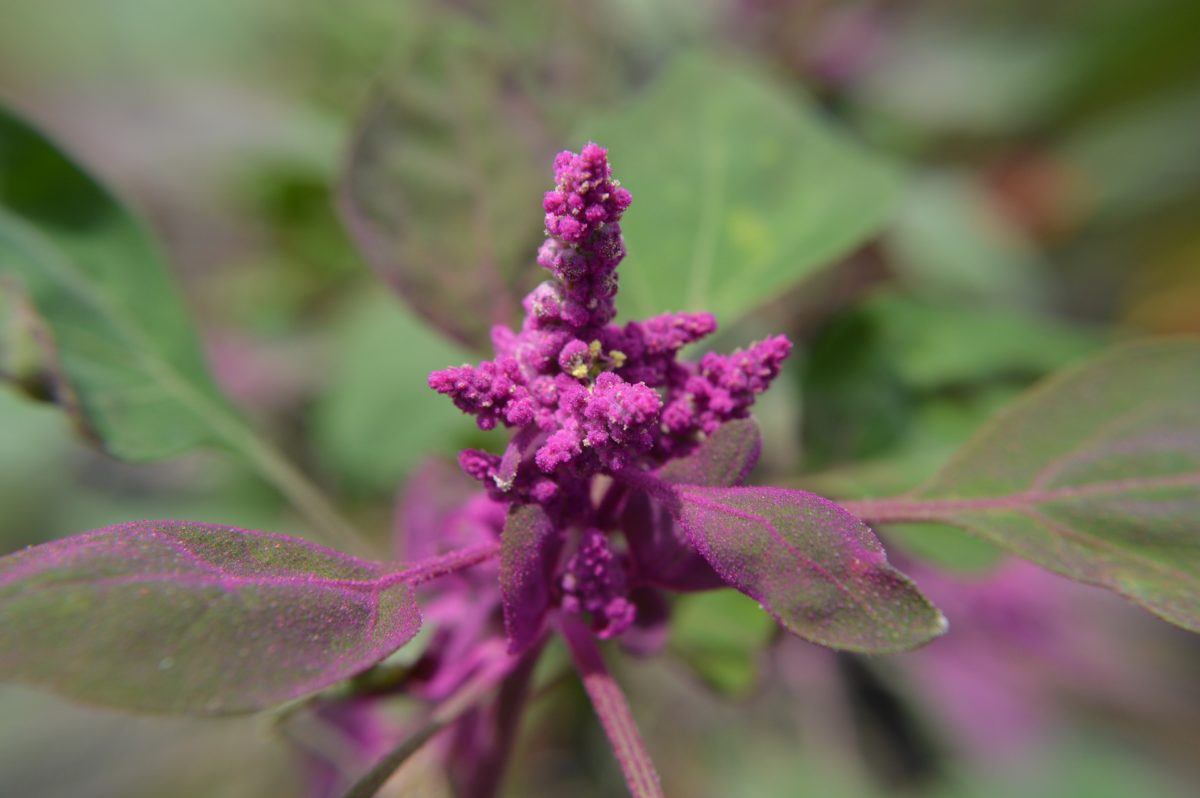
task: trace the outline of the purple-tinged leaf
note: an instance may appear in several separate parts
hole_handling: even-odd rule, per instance
[[[869,528],[837,504],[810,493],[785,489],[676,486],[673,508],[692,543],[726,582],[760,602],[784,627],[807,640],[834,648],[871,653],[904,651],[923,645],[946,630],[946,620],[905,575],[888,564],[883,548]]]
[[[608,671],[590,631],[572,618],[563,616],[562,631],[586,691],[601,722],[625,777],[627,785],[633,798],[663,798],[663,792],[658,774],[638,730],[627,702],[619,686]]]
[[[722,425],[693,452],[686,457],[671,461],[657,471],[659,478],[669,483],[714,486],[732,486],[742,484],[758,460],[761,453],[761,434],[755,421],[751,418],[731,420]]]
[[[959,452],[929,483],[899,498],[846,503],[846,508],[870,523],[940,522],[960,527],[1066,577],[1113,590],[1177,625],[1200,632],[1200,340],[1176,339],[1122,346],[1037,386],[1003,412]]]
[[[682,535],[668,506],[641,491],[633,491],[626,501],[621,518],[621,528],[626,538],[633,565],[632,580],[638,584],[650,585],[668,590],[686,592],[710,590],[724,587],[726,583]]]
[[[358,125],[338,194],[342,221],[369,263],[420,315],[457,340],[477,349],[486,346],[491,325],[512,323],[522,296],[537,280],[536,269],[528,268],[541,236],[542,218],[507,198],[539,196],[552,146],[534,102],[519,88],[525,84],[500,55],[505,46],[488,27],[465,19],[450,28],[432,28],[415,38],[391,73],[404,77],[381,84]]]
[[[646,493],[636,491],[626,500],[621,522],[635,566],[635,579],[639,582],[677,591],[701,591],[723,587],[725,582],[679,533],[671,512],[660,502],[651,500]],[[757,461],[761,450],[761,435],[755,421],[749,418],[730,421],[722,425],[688,456],[670,462],[655,473],[664,482],[675,484],[730,486],[742,483]]]
[[[291,537],[222,526],[175,521],[144,521],[120,525],[29,548],[0,559],[0,677],[46,686],[70,697],[109,706],[158,713],[225,714],[259,710],[329,686],[376,663],[411,639],[421,624],[407,574]]]
[[[561,538],[552,521],[539,504],[517,505],[510,510],[501,538],[500,584],[509,653],[515,654],[525,650],[541,636],[547,611],[551,601],[549,586],[561,549]]]

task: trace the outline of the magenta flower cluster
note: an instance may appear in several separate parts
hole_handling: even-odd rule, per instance
[[[578,154],[563,152],[554,160],[555,188],[544,196],[546,239],[538,254],[538,263],[553,275],[524,298],[525,317],[519,332],[500,325],[492,331],[495,360],[433,372],[428,385],[448,397],[487,431],[501,425],[518,430],[502,455],[467,449],[459,455],[463,471],[484,484],[493,500],[508,504],[539,503],[565,533],[572,528],[586,529],[574,554],[559,572],[556,590],[564,610],[590,613],[594,629],[603,636],[617,635],[632,623],[635,611],[627,599],[626,566],[597,525],[590,487],[593,476],[631,469],[652,469],[685,454],[726,421],[746,417],[753,402],[777,375],[792,346],[782,335],[727,355],[708,353],[695,363],[678,360],[681,350],[715,332],[717,322],[709,313],[671,313],[620,325],[613,323],[618,282],[617,268],[626,253],[619,223],[632,197],[611,175],[605,149],[591,142]]]

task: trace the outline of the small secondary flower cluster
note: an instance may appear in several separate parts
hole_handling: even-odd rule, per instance
[[[448,397],[487,431],[501,424],[518,430],[503,456],[475,450],[462,451],[459,462],[466,473],[484,484],[495,501],[511,504],[537,503],[544,507],[564,536],[572,527],[582,530],[577,551],[557,573],[555,589],[564,611],[591,613],[594,627],[603,637],[618,634],[630,626],[636,613],[627,598],[629,568],[612,548],[591,496],[592,477],[633,468],[654,468],[691,450],[725,421],[746,417],[750,406],[775,378],[792,345],[780,335],[727,355],[708,353],[697,363],[678,361],[679,351],[715,331],[717,322],[709,313],[672,313],[619,325],[613,324],[618,280],[616,269],[626,253],[619,222],[632,197],[612,176],[605,149],[591,142],[579,153],[561,152],[554,161],[555,188],[544,196],[546,239],[538,254],[538,264],[554,275],[524,298],[525,318],[519,332],[500,325],[492,331],[495,360],[433,372],[428,385]]]

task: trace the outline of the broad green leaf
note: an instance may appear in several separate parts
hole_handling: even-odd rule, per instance
[[[619,308],[625,318],[642,318],[668,310],[712,311],[725,325],[791,287],[878,232],[891,212],[898,186],[896,173],[888,164],[827,122],[805,98],[782,89],[764,76],[733,64],[688,57],[675,63],[630,105],[607,110],[581,126],[576,142],[592,139],[608,148],[614,173],[631,192],[635,201],[621,222],[629,255],[621,269]]]
[[[1200,632],[1200,340],[1176,339],[1122,346],[1045,382],[1008,408],[970,442],[929,483],[898,499],[846,503],[849,509],[869,522],[936,521],[958,526],[1067,577],[1114,590],[1178,625]]]
[[[429,372],[464,363],[474,358],[427,326],[386,294],[378,292],[348,305],[345,322],[336,339],[336,349],[327,389],[314,408],[314,439],[329,462],[350,486],[377,491],[393,491],[416,464],[433,454],[450,454],[455,434],[463,429],[463,414],[427,386]]]
[[[871,530],[837,504],[805,492],[771,488],[723,488],[680,485],[673,488],[675,499],[672,508],[690,541],[727,583],[755,599],[789,631],[813,642],[834,648],[869,653],[886,653],[908,650],[924,644],[946,631],[946,619],[905,576],[889,564],[883,549]]]
[[[102,186],[37,131],[0,106],[0,291],[6,281],[15,283],[34,308],[52,344],[42,364],[54,366],[54,397],[92,440],[115,457],[137,463],[161,459],[204,444],[218,444],[241,454],[329,536],[354,545],[356,536],[314,486],[286,460],[256,436],[231,409],[210,379],[185,307],[158,252],[137,220]]]
[[[0,560],[0,677],[45,686],[70,697],[109,706],[156,713],[225,714],[259,710],[332,685],[378,662],[417,634],[421,618],[404,572],[290,537],[223,526],[175,521],[142,521],[111,527],[26,549]]]
[[[891,553],[903,552],[944,570],[964,572],[985,572],[999,564],[1004,557],[1003,552],[992,544],[977,537],[963,535],[956,530],[944,525],[927,523],[891,525],[878,530]]]
[[[967,173],[942,169],[910,183],[884,242],[895,268],[908,287],[924,296],[938,296],[977,304],[1003,302],[1024,306],[1035,306],[1049,294],[1045,279],[1048,275],[1032,237],[1003,213],[981,179]]]
[[[752,600],[734,590],[717,590],[681,596],[672,605],[669,646],[703,681],[722,693],[744,694],[754,687],[759,675],[761,654],[777,628],[773,619]]]
[[[173,455],[214,439],[214,427],[226,423],[228,411],[207,373],[186,309],[160,256],[140,223],[105,189],[35,130],[0,106],[0,277],[14,282],[29,299],[52,336],[58,365],[56,396],[78,423],[114,456],[131,461],[147,461]]]
[[[896,294],[884,293],[873,297],[863,308],[878,326],[882,342],[897,374],[907,385],[924,390],[981,382],[988,379],[1015,377],[1028,379],[1049,373],[1098,350],[1105,342],[1105,337],[1096,330],[1067,324],[1044,315],[1009,308],[968,306],[932,302]]]

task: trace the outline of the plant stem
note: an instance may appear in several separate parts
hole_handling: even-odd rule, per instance
[[[399,768],[431,739],[477,705],[490,690],[509,673],[518,661],[515,657],[497,656],[453,695],[434,708],[426,720],[416,731],[401,742],[381,759],[345,793],[343,798],[373,798],[376,794]]]
[[[532,678],[543,648],[539,643],[523,655],[520,662],[500,686],[491,714],[489,749],[485,756],[458,786],[457,794],[462,798],[494,798],[499,792],[518,734],[518,727],[530,694]]]
[[[573,618],[562,616],[560,626],[583,682],[584,687],[607,735],[633,798],[665,798],[658,774],[637,728],[628,704],[619,686],[608,671],[590,631]]]
[[[478,564],[499,555],[501,547],[498,541],[456,550],[443,555],[418,561],[403,571],[401,577],[410,585],[415,586]]]

